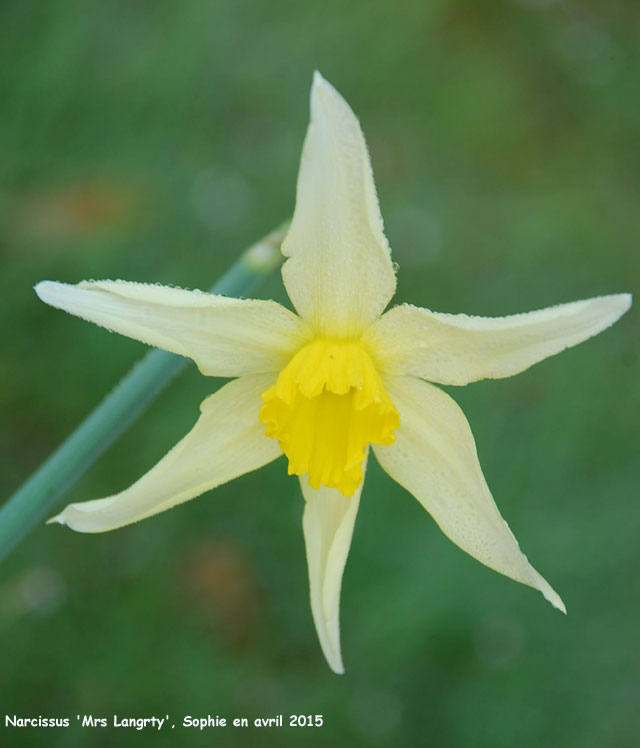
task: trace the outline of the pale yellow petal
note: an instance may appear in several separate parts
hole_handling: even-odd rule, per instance
[[[288,258],[283,267],[282,274],[290,298],[298,312],[319,333],[327,337],[353,337],[358,335],[382,312],[395,291],[395,276],[388,243],[385,237],[367,148],[357,119],[346,102],[331,85],[316,72],[311,93],[311,119],[303,150],[298,179],[295,211],[291,226],[282,246],[283,255]]]
[[[307,326],[293,313],[273,301],[245,300],[163,286],[120,281],[94,281],[71,285],[44,280],[35,287],[38,296],[48,304],[119,333],[146,343],[193,359],[203,373],[211,376],[232,377],[280,370],[305,341],[308,334]]]
[[[503,378],[519,373],[534,364],[594,336],[611,325],[630,308],[631,302],[630,294],[617,294],[564,304],[528,313],[495,318],[490,318],[436,313],[422,308],[406,305],[395,307],[381,317],[368,331],[365,338],[380,369],[390,374],[407,374],[443,384],[462,385],[485,378]]]
[[[478,461],[474,439],[464,414],[450,397],[433,385],[411,377],[385,377],[385,386],[400,414],[400,427],[396,433],[396,443],[386,447],[373,446],[374,452],[383,469],[395,480],[416,497],[452,541],[483,564],[513,579],[538,589],[553,606],[565,612],[564,606],[558,595],[530,564],[519,548],[517,541],[499,512],[488,488]]]
[[[201,404],[201,415],[193,429],[153,468],[129,488],[111,497],[69,505],[57,516],[49,521],[64,524],[77,531],[90,533],[111,530],[140,520],[175,506],[243,474],[254,470],[277,458],[281,453],[276,441],[264,436],[264,428],[257,418],[261,402],[261,393],[275,382],[274,374],[246,376],[228,383]]]
[[[308,565],[312,615],[323,652],[331,669],[338,674],[344,673],[341,652],[339,622],[339,607],[342,578],[350,546],[362,488],[362,483],[353,496],[346,498],[336,489],[323,487],[312,489],[306,476],[302,476],[300,482],[306,503],[303,519],[303,527]]]

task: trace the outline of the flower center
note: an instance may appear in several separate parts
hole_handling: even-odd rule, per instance
[[[394,430],[399,427],[399,415],[385,390],[379,375],[367,351],[358,342],[317,339],[300,350],[280,373],[275,385],[261,395],[264,402],[258,417],[266,425],[265,435],[276,439],[289,461],[288,474],[301,475],[307,473],[310,485],[316,490],[322,485],[337,489],[346,497],[352,496],[363,480],[362,465],[368,444],[390,445],[395,441]]]

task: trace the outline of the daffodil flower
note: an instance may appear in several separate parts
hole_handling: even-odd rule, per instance
[[[418,500],[452,541],[488,567],[540,591],[555,608],[566,610],[559,596],[529,563],[496,506],[481,471],[471,430],[459,406],[435,384],[462,385],[482,379],[507,377],[596,334],[613,324],[631,305],[629,294],[608,295],[499,319],[444,314],[405,304],[384,312],[395,291],[396,279],[379,209],[368,153],[358,120],[339,93],[316,72],[311,91],[311,118],[301,158],[294,217],[281,249],[286,259],[281,276],[297,315],[273,301],[233,299],[197,291],[120,281],[90,281],[73,286],[46,281],[35,286],[39,297],[47,303],[122,334],[194,360],[203,375],[236,378],[202,402],[200,417],[192,430],[155,467],[125,491],[107,498],[68,505],[54,520],[82,533],[112,530],[161,512],[286,454],[289,474],[298,475],[305,504],[303,519],[313,618],[326,659],[335,673],[343,672],[339,631],[340,588],[362,490],[370,446],[383,469]]]

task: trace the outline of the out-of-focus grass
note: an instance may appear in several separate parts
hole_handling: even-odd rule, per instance
[[[1,485],[6,497],[67,434],[141,353],[141,346],[44,307],[30,290],[35,281],[114,277],[206,288],[243,247],[291,213],[312,70],[317,67],[351,101],[368,137],[388,234],[400,269],[398,298],[444,311],[499,315],[638,286],[639,191],[637,14],[628,4],[549,0],[325,3],[180,2],[43,3],[13,0],[0,6],[0,242],[3,283],[0,376],[3,439]],[[636,311],[632,310],[616,328],[515,378],[450,391],[467,412],[490,487],[528,556],[563,596],[570,613],[565,620],[533,592],[482,568],[449,543],[415,501],[371,465],[344,583],[342,613],[346,677],[332,676],[319,653],[308,607],[298,488],[281,461],[152,520],[103,536],[82,536],[56,527],[38,529],[0,568],[0,702],[4,713],[26,716],[124,715],[211,714],[255,717],[283,713],[323,713],[324,729],[210,732],[209,739],[228,745],[338,744],[615,748],[636,744],[639,651],[637,451],[638,375]],[[198,403],[219,384],[190,370],[72,491],[69,500],[95,498],[124,488],[157,460],[195,421]],[[3,745],[112,745],[113,731],[2,729]],[[176,744],[175,732],[143,735],[142,744]],[[277,278],[261,290],[265,296],[286,300]],[[180,729],[180,744],[198,740]]]

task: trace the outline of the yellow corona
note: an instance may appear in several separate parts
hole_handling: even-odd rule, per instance
[[[317,339],[301,349],[280,373],[275,385],[262,394],[264,404],[259,414],[260,420],[266,424],[265,435],[277,439],[280,447],[289,460],[289,475],[308,475],[309,483],[314,490],[324,486],[337,489],[346,497],[352,496],[363,481],[362,465],[369,443],[387,446],[394,442],[394,432],[399,426],[401,418],[386,392],[370,355],[359,342]]]

